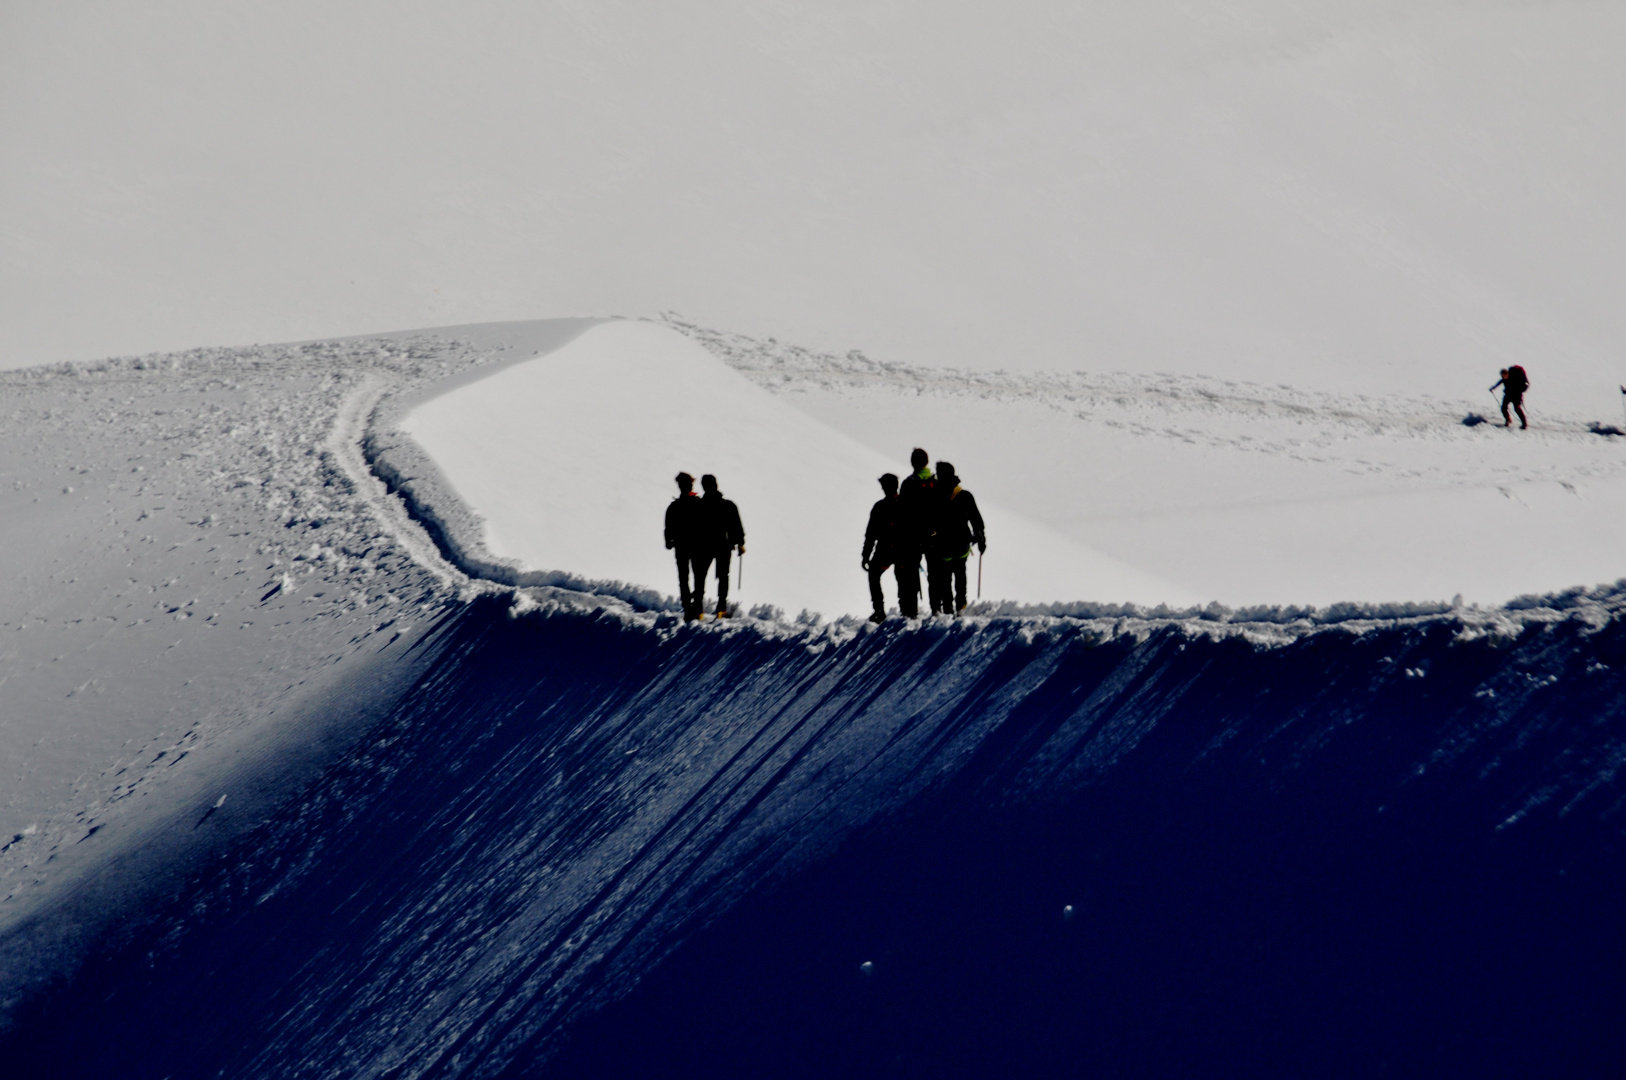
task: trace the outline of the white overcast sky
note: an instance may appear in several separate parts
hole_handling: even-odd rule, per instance
[[[1340,0],[929,2],[426,3],[10,0],[0,6],[0,366],[499,319],[675,311],[708,325],[896,360],[984,367],[1199,371],[1281,381],[1448,389],[1516,358],[1570,386],[1612,387],[1626,344],[1626,4]]]

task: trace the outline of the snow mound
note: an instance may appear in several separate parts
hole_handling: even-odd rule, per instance
[[[885,472],[906,473],[912,433],[897,432],[897,457],[889,458],[775,398],[685,336],[667,327],[634,320],[597,324],[561,347],[424,401],[401,416],[399,429],[417,442],[476,520],[455,507],[428,507],[463,558],[509,566],[516,582],[557,573],[671,592],[673,563],[661,540],[662,516],[678,471],[716,474],[722,492],[739,504],[747,533],[747,556],[736,567],[735,603],[835,614],[868,610],[867,589],[858,561],[869,507],[881,495],[875,480]],[[978,461],[956,461],[957,470],[982,505],[991,543],[983,577],[983,598],[1028,603],[1084,599],[1184,605],[1197,598],[1151,574],[1086,547],[1001,506],[996,492],[978,488]]]

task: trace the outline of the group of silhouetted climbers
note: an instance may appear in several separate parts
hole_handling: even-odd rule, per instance
[[[912,473],[901,482],[891,472],[878,478],[885,496],[872,507],[864,539],[862,565],[868,573],[873,611],[870,620],[879,624],[886,617],[881,578],[889,567],[894,570],[900,613],[907,618],[917,618],[921,561],[925,562],[930,613],[956,616],[968,603],[967,563],[973,543],[981,553],[986,551],[985,526],[973,494],[961,487],[952,463],[938,461],[935,475],[928,465],[928,454],[918,447],[911,454]]]
[[[873,623],[886,619],[882,580],[887,569],[894,570],[900,613],[907,618],[918,618],[922,561],[925,565],[929,613],[955,616],[968,605],[968,561],[973,543],[981,553],[986,551],[985,525],[973,495],[962,487],[951,463],[939,460],[933,473],[926,451],[917,447],[911,454],[912,473],[901,481],[889,472],[878,479],[885,496],[871,507],[860,563],[868,574]],[[736,504],[722,497],[713,474],[702,475],[703,496],[695,496],[692,475],[682,471],[675,477],[680,492],[665,512],[665,544],[675,552],[685,622],[701,619],[708,574],[714,564],[717,572],[717,618],[727,618],[732,557],[736,550],[744,560],[744,531]],[[1502,388],[1501,412],[1506,426],[1511,426],[1510,408],[1519,417],[1521,430],[1528,426],[1522,400],[1531,383],[1522,365],[1506,367],[1491,391]]]
[[[926,451],[916,448],[911,455],[912,473],[901,482],[890,472],[879,479],[884,495],[870,510],[861,561],[868,574],[874,623],[886,618],[881,578],[889,568],[894,570],[900,611],[906,618],[918,618],[921,562],[925,562],[930,613],[955,616],[968,605],[967,562],[973,545],[986,552],[985,525],[973,495],[962,487],[951,463],[939,461],[933,474]],[[696,496],[693,476],[681,471],[675,478],[679,491],[665,513],[665,547],[675,553],[684,621],[703,619],[707,580],[712,565],[716,567],[717,603],[715,618],[727,618],[732,556],[745,554],[745,536],[737,504],[723,497],[712,474],[700,477],[704,496]]]
[[[675,552],[678,571],[680,597],[686,622],[701,618],[708,573],[712,565],[716,565],[718,601],[715,616],[723,619],[729,617],[728,600],[732,557],[736,549],[742,558],[745,552],[745,535],[736,504],[721,495],[715,476],[707,474],[700,479],[705,495],[697,497],[693,489],[694,477],[681,471],[675,478],[681,494],[668,505],[665,517],[665,547]]]

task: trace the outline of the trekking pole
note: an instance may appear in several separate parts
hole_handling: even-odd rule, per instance
[[[737,587],[743,589],[743,562],[745,551],[742,549],[739,553],[739,569],[737,577]]]
[[[1621,386],[1623,414],[1626,414],[1626,384]]]
[[[977,581],[977,597],[980,602],[982,587],[982,567],[984,552],[979,550],[978,574]]]

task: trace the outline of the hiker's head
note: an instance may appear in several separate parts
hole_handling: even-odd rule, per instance
[[[951,462],[939,460],[936,464],[936,476],[939,481],[951,486],[959,481]]]
[[[712,474],[704,474],[701,478],[701,485],[703,490],[708,493],[716,493],[718,489],[716,477]]]
[[[692,491],[694,479],[691,475],[686,472],[680,472],[676,475],[675,480],[680,492],[687,493]]]
[[[910,458],[912,467],[917,471],[926,467],[928,463],[929,459],[927,452],[918,447],[913,450]]]
[[[1504,368],[1499,370],[1499,375],[1504,379],[1508,376],[1508,369]]]
[[[885,494],[889,497],[896,496],[899,485],[899,478],[894,474],[890,473],[886,473],[879,478],[879,482]]]

